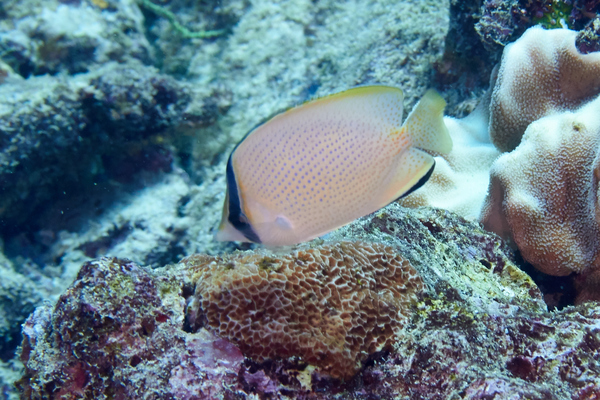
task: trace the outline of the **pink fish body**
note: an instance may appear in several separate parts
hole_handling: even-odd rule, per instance
[[[227,191],[222,220],[216,238],[220,240],[247,241],[277,246],[295,244],[315,238],[377,210],[422,185],[433,171],[434,159],[427,151],[446,153],[452,149],[452,143],[442,119],[445,102],[435,91],[428,91],[402,126],[403,93],[398,88],[382,86],[367,86],[356,88],[308,102],[278,115],[251,131],[232,152],[227,167]]]

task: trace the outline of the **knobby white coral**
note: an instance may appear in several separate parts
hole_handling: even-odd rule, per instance
[[[486,228],[514,241],[525,259],[539,270],[552,275],[567,275],[574,271],[580,273],[600,266],[600,206],[598,202],[598,183],[600,175],[600,97],[575,112],[566,112],[539,119],[528,127],[519,146],[514,151],[502,155],[494,164],[491,170],[490,193],[481,219]]]
[[[519,145],[522,136],[529,124],[545,116],[568,110],[574,110],[600,93],[600,53],[580,54],[574,44],[578,32],[565,29],[546,30],[538,26],[529,29],[514,43],[507,46],[504,51],[498,75],[498,80],[493,92],[490,107],[490,123],[489,132],[493,143],[501,151],[511,151]]]
[[[482,203],[486,195],[489,179],[489,168],[500,153],[492,144],[487,133],[489,119],[487,107],[489,103],[489,97],[483,99],[475,111],[465,118],[459,119],[444,116],[444,121],[453,140],[453,150],[448,154],[435,157],[436,165],[433,173],[429,180],[423,187],[400,200],[401,205],[409,207],[429,206],[451,210],[470,220],[475,220],[479,217]]]
[[[451,210],[471,220],[478,219],[488,189],[490,168],[495,159],[503,152],[513,150],[520,142],[526,128],[537,119],[570,110],[575,110],[600,93],[600,53],[593,53],[585,55],[578,53],[575,44],[576,32],[567,29],[545,30],[540,27],[532,27],[515,43],[506,46],[495,83],[472,114],[462,119],[444,118],[454,143],[453,151],[448,155],[436,157],[436,169],[428,182],[420,189],[401,201],[402,205],[413,207],[427,205]]]
[[[445,119],[455,145],[449,156],[436,159],[438,168],[424,188],[402,201],[406,205],[429,205],[450,209],[474,220],[481,210],[480,219],[488,230],[494,231],[515,244],[525,259],[541,271],[558,277],[577,272],[578,301],[600,298],[600,207],[598,203],[600,168],[600,53],[580,54],[575,47],[576,32],[564,29],[549,31],[533,26],[515,43],[506,47],[493,89],[473,114],[463,120]],[[488,198],[483,203],[491,167]],[[502,152],[508,152],[494,160]]]

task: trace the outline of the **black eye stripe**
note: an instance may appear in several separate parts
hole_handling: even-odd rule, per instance
[[[229,214],[228,218],[229,222],[249,240],[255,243],[261,243],[260,239],[249,223],[247,217],[243,213],[241,207],[241,198],[240,200],[238,189],[232,164],[232,159],[235,148],[231,154],[228,161],[226,170],[227,186],[229,197]]]

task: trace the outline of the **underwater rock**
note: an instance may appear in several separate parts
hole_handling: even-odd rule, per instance
[[[537,25],[547,29],[567,28],[580,31],[600,10],[600,5],[597,0],[571,0],[567,1],[537,0],[524,1],[512,0],[484,0],[481,9],[481,15],[475,27],[476,31],[485,47],[491,51],[497,51],[520,36],[528,28]]]
[[[0,51],[4,60],[18,73],[26,78],[32,75],[55,74],[62,72],[72,74],[90,71],[95,66],[112,61],[124,62],[135,59],[149,65],[153,58],[153,50],[144,33],[144,18],[137,5],[135,0],[80,2],[48,1],[35,4],[28,2],[11,2],[2,8],[4,23],[0,24]]]
[[[497,302],[514,305],[536,312],[547,310],[537,288],[526,274],[515,265],[511,249],[497,236],[447,210],[425,208],[409,209],[393,203],[385,208],[369,216],[358,220],[329,234],[327,240],[359,240],[384,244],[392,247],[415,268],[434,297],[444,296],[455,299],[474,311],[480,309],[483,304],[493,304]],[[465,280],[470,282],[465,287]]]
[[[0,362],[7,362],[15,356],[16,348],[21,340],[21,325],[42,301],[47,296],[52,283],[50,279],[37,278],[44,283],[46,290],[39,288],[36,282],[23,274],[16,272],[15,266],[0,253]]]
[[[586,25],[586,27],[579,32],[576,39],[576,46],[579,52],[583,54],[587,54],[592,52],[596,52],[600,51],[600,16],[598,16],[595,18]]]
[[[435,70],[436,89],[443,89],[442,95],[450,105],[447,110],[448,115],[463,116],[469,113],[474,107],[474,101],[489,85],[490,74],[494,66],[500,58],[500,53],[486,51],[475,29],[481,9],[481,0],[466,0],[464,1],[451,1],[449,7],[449,29],[445,39],[444,52],[441,60],[436,61],[433,66]]]
[[[0,216],[3,228],[19,224],[32,215],[58,201],[91,191],[95,184],[112,180],[127,184],[140,169],[156,173],[170,170],[173,157],[167,145],[169,135],[179,127],[189,124],[212,124],[218,109],[210,89],[199,90],[161,74],[154,68],[135,63],[123,64],[109,64],[93,72],[72,77],[36,77],[0,85],[0,190],[3,194],[0,200]]]
[[[153,2],[176,14],[177,20],[191,30],[227,29],[226,34],[209,40],[181,38],[167,19],[130,0],[29,0],[0,2],[0,43],[5,61],[28,81],[0,90],[2,119],[25,131],[14,148],[26,158],[7,157],[16,164],[16,174],[6,176],[9,183],[0,199],[0,230],[11,258],[37,263],[38,272],[58,271],[55,287],[66,287],[84,260],[105,255],[128,257],[143,265],[154,268],[195,252],[217,254],[239,246],[214,242],[213,237],[223,201],[224,167],[221,153],[265,117],[313,97],[370,82],[400,86],[405,93],[407,107],[413,106],[431,84],[430,64],[440,56],[448,22],[448,1],[375,2],[341,3],[334,0],[315,3],[303,0],[285,2],[233,0],[202,2],[183,0]],[[162,98],[153,100],[154,82],[136,78],[136,73],[153,76],[159,84],[163,77],[180,89],[161,91]],[[86,89],[93,78],[103,90],[84,90],[86,98],[78,96],[78,85]],[[143,125],[164,110],[167,124]],[[120,74],[137,83],[132,89],[118,79]],[[39,140],[39,144],[22,153],[22,146]],[[50,40],[47,48],[35,32]],[[73,18],[61,27],[60,16]],[[0,148],[4,148],[6,137],[0,133]],[[23,115],[24,123],[12,118],[14,114]],[[182,91],[187,92],[191,101],[185,104]],[[92,132],[88,118],[99,126]],[[118,61],[122,66],[109,65],[108,60]],[[146,65],[152,62],[163,74]],[[56,49],[54,53],[39,53],[45,49]],[[231,103],[236,107],[223,115]],[[143,169],[151,165],[155,173]],[[136,191],[143,184],[148,190]],[[46,72],[55,76],[37,76]],[[14,109],[20,103],[23,112]],[[34,114],[26,114],[35,105]],[[180,119],[170,119],[179,112]]]
[[[20,384],[22,391],[21,399],[69,396],[90,399],[107,397],[127,399],[153,398],[162,399],[172,397],[180,399],[211,398],[235,385],[243,358],[235,346],[205,331],[190,334],[183,330],[185,305],[180,283],[167,276],[160,276],[125,260],[105,259],[84,264],[75,282],[59,299],[54,307],[44,305],[37,309],[23,326],[24,341],[21,356],[26,366],[25,374]]]
[[[550,275],[563,276],[575,272],[581,275],[582,286],[579,290],[578,301],[594,299],[600,300],[600,282],[592,276],[600,274],[600,209],[597,189],[600,176],[600,97],[574,112],[566,112],[542,118],[529,125],[519,146],[512,152],[503,155],[492,165],[490,191],[482,217],[485,228],[513,241],[519,249],[523,257],[537,269]],[[589,274],[589,286],[584,282]]]
[[[182,21],[186,19],[200,27],[207,21],[218,18],[223,11],[235,18],[227,35],[211,41],[182,41],[164,20],[152,21],[151,31],[158,36],[156,44],[164,54],[164,70],[177,75],[184,74],[201,85],[217,80],[232,96],[232,107],[223,121],[225,134],[232,143],[240,140],[249,130],[275,113],[297,105],[313,98],[323,96],[360,85],[377,84],[396,86],[402,89],[405,95],[405,109],[410,110],[432,84],[429,65],[440,57],[448,24],[448,1],[393,1],[340,3],[334,0],[328,0],[315,3],[305,0],[293,0],[281,3],[268,0],[215,2],[213,15],[203,12],[204,2],[171,1],[169,7]],[[360,25],[362,34],[355,33]]]
[[[533,281],[513,264],[509,250],[498,237],[446,211],[427,209],[409,210],[394,204],[331,234],[328,242],[317,241],[301,245],[293,253],[273,253],[265,249],[225,256],[221,267],[215,268],[221,259],[198,255],[172,266],[152,271],[123,260],[105,258],[84,265],[76,281],[53,306],[41,306],[24,325],[23,360],[26,370],[19,384],[25,400],[58,394],[90,399],[106,396],[128,399],[193,398],[257,398],[340,399],[352,396],[359,398],[448,398],[459,393],[462,398],[483,399],[500,392],[504,398],[533,398],[582,399],[600,391],[596,377],[600,372],[600,309],[592,303],[548,314]],[[256,343],[249,331],[238,330],[235,344],[214,334],[227,327],[221,323],[216,330],[210,321],[211,309],[227,298],[207,296],[195,304],[194,299],[207,288],[228,282],[236,270],[247,283],[268,274],[278,275],[286,268],[297,272],[321,252],[336,251],[352,244],[337,244],[340,239],[359,241],[357,257],[363,258],[366,238],[386,245],[373,245],[389,254],[387,263],[404,258],[417,270],[425,285],[414,303],[407,302],[402,307],[408,318],[393,334],[393,345],[366,358],[355,376],[339,381],[302,357],[274,356],[265,360],[251,358],[251,345],[264,350],[271,342]],[[308,294],[324,287],[322,280],[307,279],[296,284]],[[299,305],[319,300],[310,296],[291,304],[263,299],[274,309]],[[357,280],[354,285],[337,284],[336,289],[358,294],[365,293]],[[193,326],[195,316],[207,315],[203,327]],[[356,334],[380,336],[354,326]],[[246,303],[232,301],[228,313]],[[257,293],[248,285],[248,298]],[[340,342],[326,342],[322,345],[339,346]],[[360,272],[351,267],[346,276]],[[268,291],[273,281],[260,286]],[[256,335],[266,326],[256,326]]]
[[[515,0],[500,1],[490,0],[484,0],[481,9],[481,16],[479,20],[475,25],[475,31],[479,36],[484,47],[490,51],[498,51],[512,39],[524,30],[523,26],[518,26],[516,19],[520,13],[519,10],[519,1]]]
[[[138,67],[108,65],[142,86],[131,89],[119,83],[119,73],[100,78],[92,66],[89,75],[29,78],[35,87],[22,96],[23,102],[52,91],[59,82],[87,87],[92,76],[97,84],[82,98],[66,90],[62,98],[49,96],[37,112],[55,114],[58,132],[38,124],[46,145],[87,121],[88,113],[77,108],[80,101],[101,115],[93,138],[122,145],[112,129],[131,141],[132,147],[112,152],[101,145],[97,149],[115,162],[105,162],[67,136],[66,147],[73,146],[75,153],[62,153],[35,177],[19,176],[29,185],[46,176],[56,180],[35,188],[43,196],[65,180],[71,188],[82,182],[124,182],[142,165],[171,168],[172,151],[161,144],[171,130],[189,135],[182,138],[191,150],[177,142],[182,165],[198,185],[191,184],[179,169],[143,192],[122,196],[108,211],[95,205],[82,212],[90,227],[60,225],[39,269],[58,265],[68,279],[77,260],[108,254],[131,256],[145,268],[107,258],[83,269],[79,279],[56,306],[41,306],[24,327],[26,375],[21,381],[25,398],[49,397],[57,393],[93,399],[100,397],[145,398],[315,398],[447,398],[458,395],[470,398],[488,398],[492,395],[534,398],[589,398],[600,390],[593,378],[598,377],[598,311],[592,304],[546,315],[539,293],[529,278],[514,267],[506,247],[498,239],[444,211],[407,211],[394,206],[330,235],[330,240],[383,240],[418,269],[428,291],[416,305],[392,349],[370,354],[354,377],[341,382],[296,357],[259,362],[241,355],[239,348],[204,328],[194,333],[185,321],[183,300],[190,300],[195,288],[180,266],[153,272],[148,268],[168,263],[179,254],[190,254],[195,249],[213,254],[223,250],[214,243],[210,230],[217,222],[223,197],[223,163],[214,155],[268,115],[314,96],[373,81],[403,86],[411,106],[431,84],[430,64],[438,59],[446,31],[448,2],[424,1],[357,3],[289,1],[284,4],[268,1],[193,2],[176,0],[160,3],[177,14],[177,18],[192,30],[228,26],[232,31],[214,40],[182,40],[165,19],[143,10],[147,31],[164,57],[157,62],[164,70],[192,81],[175,83],[177,97],[187,90],[194,103],[186,105],[180,121],[169,112],[181,112],[183,96],[173,100],[168,89],[153,99],[156,81],[135,78]],[[89,26],[80,42],[70,33],[56,46],[64,56],[67,43],[84,51],[80,56],[57,61],[37,56],[39,40],[28,37],[21,28],[2,28],[11,66],[24,76],[48,70],[66,72],[86,69],[85,60],[98,61],[88,50],[103,40],[93,41]],[[6,10],[36,3],[25,17],[39,22],[45,4],[50,9],[43,14],[87,16],[91,6],[104,10],[93,18],[102,19],[116,15],[112,7],[137,7],[133,1],[60,1],[81,10],[58,9],[59,1],[29,1],[0,4],[0,14],[20,19]],[[43,198],[14,201],[1,217],[33,215],[29,204],[48,205]],[[144,43],[141,48],[107,53],[97,46],[98,56],[146,59]],[[234,98],[234,109],[213,125],[223,91]],[[117,41],[142,31],[115,23]],[[134,281],[138,291],[119,297],[120,284]],[[63,171],[74,165],[83,177],[70,181]],[[165,78],[150,67],[139,67],[151,75]],[[173,320],[163,321],[163,312],[172,311]],[[79,200],[68,191],[68,206]],[[27,84],[5,93],[18,95]],[[28,186],[18,194],[38,194]],[[155,116],[165,116],[166,125],[156,121]],[[49,150],[42,145],[32,157]],[[44,21],[42,33],[51,33]],[[213,82],[220,86],[214,97]]]

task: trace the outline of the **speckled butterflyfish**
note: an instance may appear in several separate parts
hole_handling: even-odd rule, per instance
[[[231,153],[227,166],[227,192],[222,219],[216,238],[220,240],[262,243],[268,245],[290,245],[313,239],[383,207],[423,185],[432,173],[435,164],[433,156],[427,152],[448,153],[452,147],[452,142],[442,118],[445,102],[437,92],[429,89],[402,125],[403,93],[399,88],[383,86],[365,86],[355,88],[308,102],[277,115],[248,133]]]

